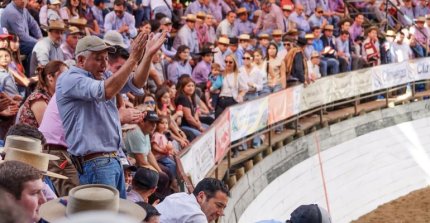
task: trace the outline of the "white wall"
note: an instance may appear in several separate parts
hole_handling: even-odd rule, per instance
[[[349,222],[371,211],[380,205],[406,194],[412,191],[429,185],[430,179],[430,117],[403,123],[369,133],[335,146],[322,152],[323,167],[327,184],[328,195],[332,218],[335,223]],[[289,218],[291,212],[301,204],[317,203],[326,207],[319,165],[318,156],[314,155],[293,167],[270,183],[249,205],[240,217],[239,223],[249,223],[265,219],[273,219],[284,221]]]

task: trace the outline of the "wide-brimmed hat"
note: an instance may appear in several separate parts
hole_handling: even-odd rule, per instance
[[[416,22],[420,22],[425,23],[426,19],[424,16],[420,16],[416,18],[415,21]]]
[[[324,30],[332,30],[333,31],[334,30],[334,26],[329,24],[330,25],[326,25],[324,28]]]
[[[259,36],[258,34],[258,39],[270,39],[270,36],[267,34],[260,34]]]
[[[49,2],[48,0],[49,4],[53,5],[57,4],[61,4],[61,1],[59,0],[49,0]]]
[[[43,148],[41,140],[34,138],[15,135],[10,135],[6,137],[4,147],[0,147],[0,151],[3,152],[7,153],[7,152],[9,148],[13,148],[35,153],[42,153]],[[49,160],[57,160],[60,158],[54,155],[46,154],[49,158]]]
[[[229,45],[230,44],[230,40],[228,38],[224,37],[221,37],[218,39],[218,43],[225,44],[225,45]]]
[[[283,34],[282,30],[278,29],[276,29],[272,31],[272,36],[282,36]]]
[[[241,8],[239,8],[236,12],[237,15],[243,14],[247,13],[247,9],[243,7]]]
[[[248,34],[242,34],[239,36],[239,40],[250,40],[250,35]]]
[[[197,18],[196,19],[196,15],[192,14],[189,14],[181,18],[186,21],[196,22]]]
[[[62,30],[62,31],[66,30],[66,26],[64,22],[60,20],[51,20],[50,22],[49,20],[48,31],[53,30]]]
[[[385,34],[386,37],[395,37],[396,35],[395,31],[391,30],[387,30],[387,32]]]
[[[314,34],[310,33],[305,35],[305,39],[314,39],[315,38]]]
[[[138,205],[131,201],[119,198],[119,191],[115,188],[111,186],[98,184],[90,184],[78,186],[70,190],[68,197],[64,197],[52,200],[42,205],[39,211],[41,217],[49,222],[53,222],[62,218],[76,214],[91,211],[108,211],[133,217],[141,221],[143,221],[146,216],[146,211]]]
[[[66,32],[67,35],[79,34],[83,34],[85,33],[78,28],[74,26],[69,26]]]
[[[213,51],[213,49],[205,47],[206,48],[204,48],[201,50],[200,51],[198,54],[199,55],[204,56],[204,55],[216,53],[217,52]]]
[[[289,35],[298,35],[298,30],[296,28],[292,28],[288,30],[286,34]]]
[[[87,24],[87,20],[84,18],[71,18],[70,20],[69,18],[68,24],[71,25],[80,27],[88,25]]]
[[[75,56],[76,55],[85,51],[90,51],[97,52],[105,50],[113,49],[112,46],[107,45],[103,40],[96,36],[86,36],[84,37],[78,41],[75,52]]]
[[[292,11],[293,9],[292,5],[287,5],[289,4],[285,5],[282,7],[283,12],[284,11]]]
[[[50,159],[53,155],[37,152],[23,150],[9,147],[7,150],[4,160],[8,161],[12,160],[21,162],[26,163],[41,171],[43,171],[44,175],[56,178],[63,179],[68,179],[68,177],[55,173],[48,171],[48,167]]]
[[[206,13],[201,11],[197,13],[196,16],[197,19],[204,20],[206,17]]]
[[[313,51],[311,54],[311,59],[314,58],[320,58],[320,55],[318,51]]]
[[[106,32],[103,38],[104,42],[111,46],[119,46],[125,49],[127,48],[127,46],[124,42],[124,38],[123,37],[118,31],[114,30],[110,30]]]
[[[374,30],[378,31],[380,29],[376,26],[371,26],[365,31],[366,35],[371,31]]]

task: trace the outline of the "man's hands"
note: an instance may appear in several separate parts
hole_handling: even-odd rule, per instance
[[[129,108],[121,107],[117,110],[119,110],[120,122],[123,124],[136,124],[142,121],[144,117],[144,115],[138,110],[133,108]]]
[[[148,35],[144,33],[141,32],[136,38],[133,42],[130,48],[130,55],[129,59],[130,59],[136,62],[136,63],[140,62],[141,59],[144,52],[145,52],[146,46],[148,42]]]
[[[151,56],[157,52],[161,47],[166,40],[167,32],[164,31],[164,32],[156,34],[152,33],[149,35],[148,40],[146,47],[145,54],[149,53],[149,56]]]

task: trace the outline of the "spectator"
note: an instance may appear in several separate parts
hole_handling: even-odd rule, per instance
[[[305,85],[309,83],[308,78],[308,74],[307,61],[303,51],[303,49],[306,45],[306,40],[302,38],[298,38],[300,39],[297,42],[297,46],[293,48],[290,50],[285,58],[286,73],[290,75],[289,76],[287,82],[288,87],[293,86],[300,84],[305,84]]]
[[[333,35],[334,28],[333,25],[326,25],[325,29],[324,27],[324,32],[322,37],[320,38],[323,44],[324,49],[323,50],[321,54],[325,57],[330,58],[332,58],[338,61],[338,68],[341,72],[345,72],[347,67],[348,67],[348,63],[343,57],[339,57],[338,54],[338,48],[337,50],[335,39]]]
[[[316,0],[303,0],[295,2],[296,4],[300,4],[302,5],[304,10],[303,12],[305,17],[307,18],[311,17],[311,16],[316,10],[317,4]],[[297,8],[297,5],[296,6]]]
[[[81,10],[80,8],[81,17],[86,19],[87,21],[86,29],[88,30],[91,35],[93,35],[100,36],[101,34],[99,26],[97,21],[91,9],[92,6],[94,6],[94,1],[82,0],[81,1]]]
[[[343,72],[350,71],[351,69],[351,64],[352,60],[349,46],[350,46],[349,41],[349,32],[345,30],[344,30],[340,32],[340,36],[337,38],[336,39],[336,47],[338,55],[337,54],[338,58],[342,58],[345,62],[346,63],[340,63],[342,67],[340,67],[340,71]]]
[[[19,121],[21,123],[38,128],[41,122],[49,101],[55,92],[55,87],[57,79],[61,74],[67,70],[67,65],[61,61],[57,61],[53,60],[48,63],[45,67],[38,69],[37,74],[39,81],[37,85],[36,89],[26,100],[23,105],[20,112]]]
[[[160,214],[155,207],[147,203],[141,202],[137,202],[137,204],[141,206],[141,207],[145,209],[147,215],[146,216],[143,222],[144,223],[160,223]]]
[[[306,42],[307,42],[305,47],[304,48],[304,54],[307,60],[310,60],[312,52],[316,51],[315,50],[313,46],[313,43],[315,38],[313,34],[306,34],[305,36]]]
[[[268,68],[268,64],[266,60],[264,59],[262,51],[259,49],[258,49],[254,51],[252,56],[254,65],[259,71],[262,77],[262,83],[263,87],[260,93],[262,95],[266,95],[270,93],[270,89],[268,85],[267,74]]]
[[[80,15],[79,13],[81,1],[79,0],[66,0],[64,7],[60,9],[60,14],[63,20],[68,21],[73,18],[76,19],[80,17]]]
[[[110,1],[106,0],[94,0],[94,4],[95,5],[91,6],[91,10],[95,20],[96,20],[101,34],[105,34],[104,25],[105,18],[104,18],[107,13],[106,12],[105,3],[107,3]]]
[[[31,58],[30,69],[30,76],[34,76],[36,71],[37,67],[41,66],[45,66],[49,61],[56,60],[63,61],[65,60],[63,52],[61,48],[60,49],[62,39],[62,35],[66,28],[64,23],[60,21],[51,21],[48,28],[48,36],[38,41],[34,47]]]
[[[156,189],[158,182],[159,176],[158,172],[152,169],[143,167],[139,167],[141,168],[138,168],[133,177],[132,182],[132,189],[128,192],[127,193],[127,199],[136,203],[138,202],[142,202],[149,203],[149,198],[156,190]]]
[[[413,53],[409,45],[409,44],[404,41],[405,35],[404,33],[400,31],[397,36],[396,40],[393,44],[392,47],[393,47],[392,51],[393,55],[393,61],[394,63],[398,63],[409,60],[413,58]]]
[[[0,86],[1,90],[10,96],[19,95],[19,92],[13,76],[9,73],[8,68],[11,62],[12,53],[11,52],[8,48],[0,48]]]
[[[289,31],[290,29],[295,28],[295,23],[293,23],[290,19],[289,21],[289,16],[290,16],[293,10],[293,7],[290,5],[284,5],[282,9],[283,11],[283,24],[282,31],[285,33]]]
[[[26,218],[29,219],[28,222],[39,222],[41,218],[38,211],[41,205],[45,203],[46,199],[42,192],[43,186],[42,176],[43,172],[27,164],[17,161],[8,161],[0,164],[0,186],[12,195],[13,199],[15,200],[19,207],[23,208]]]
[[[165,0],[167,1],[161,0],[163,1],[157,0],[150,0],[150,4],[151,10],[153,13],[153,17],[158,14],[163,14],[170,19],[172,19],[172,8],[173,10],[172,0]]]
[[[178,94],[175,103],[178,106],[182,106],[184,116],[181,125],[181,129],[188,131],[192,133],[193,137],[199,136],[204,130],[208,128],[207,124],[201,122],[200,117],[200,109],[198,106],[196,99],[195,82],[188,76],[183,76],[178,83]]]
[[[309,61],[308,59],[307,61],[308,75],[308,79],[310,83],[311,83],[320,78],[321,78],[320,67],[319,68],[320,60],[320,56],[318,52],[317,51],[313,51],[311,54]]]
[[[110,30],[115,30],[119,32],[123,36],[125,44],[129,47],[131,39],[136,37],[137,33],[137,30],[135,26],[135,18],[129,13],[125,11],[126,8],[124,0],[114,0],[114,11],[109,13],[105,16],[104,31],[106,32]]]
[[[246,34],[250,35],[253,34],[253,31],[255,27],[255,24],[248,20],[248,10],[247,12],[246,8],[239,8],[236,13],[239,18],[235,20],[233,29],[232,34],[233,32],[233,36],[238,36],[242,34]]]
[[[189,4],[185,11],[184,15],[192,14],[196,15],[199,12],[203,12],[207,14],[211,13],[210,9],[209,8],[209,1],[211,0],[197,0]]]
[[[226,65],[223,76],[223,80],[220,94],[220,98],[217,105],[215,112],[215,117],[218,117],[223,112],[225,108],[238,103],[242,103],[244,101],[244,97],[248,90],[249,89],[247,83],[246,76],[239,72],[239,68],[234,55],[230,54],[225,57],[225,63]]]
[[[377,36],[377,32],[378,28],[374,26],[371,26],[367,31],[367,38],[364,40],[362,48],[363,56],[367,63],[373,66],[379,65],[381,62],[380,46],[378,40]]]
[[[179,31],[174,41],[173,46],[174,49],[178,49],[179,46],[184,45],[188,46],[188,47],[190,51],[191,55],[193,55],[199,52],[199,46],[198,41],[197,34],[195,30],[196,16],[192,14],[188,14],[185,20],[187,22],[186,23]]]
[[[214,54],[214,62],[219,64],[221,66],[221,70],[224,70],[225,66],[225,57],[229,54],[231,54],[231,52],[228,46],[230,44],[230,40],[229,39],[224,37],[220,37],[218,40],[217,47],[213,50],[217,53]]]
[[[427,4],[426,0],[419,0],[418,4],[415,5],[414,10],[414,17],[416,18],[421,17],[425,17],[430,12]]]
[[[197,222],[205,223],[214,221],[223,215],[223,211],[227,204],[229,193],[227,186],[222,182],[213,178],[205,178],[197,184],[192,194],[184,193],[177,193],[169,196],[155,208],[161,213],[160,222],[166,223],[181,222]]]
[[[312,14],[312,16],[310,16],[308,20],[310,27],[314,27],[317,26],[321,28],[324,28],[326,24],[327,26],[327,21],[324,17],[323,15],[324,11],[323,11],[322,7],[316,7],[315,9],[315,13]]]
[[[325,76],[331,74],[337,74],[339,71],[339,61],[334,58],[326,57],[325,57],[321,55],[321,64],[320,62],[322,76]],[[323,42],[321,38],[321,31],[320,27],[314,27],[313,30],[313,34],[315,38],[313,44],[313,46],[314,50],[315,50],[321,54],[324,52],[324,46]]]
[[[246,78],[247,80],[248,90],[245,96],[245,100],[252,100],[256,98],[262,94],[263,86],[264,73],[253,64],[253,53],[250,51],[246,51],[243,56],[244,65],[239,68],[239,72],[243,74]]]
[[[8,67],[9,68],[8,70],[12,75],[15,79],[20,96],[25,97],[27,96],[29,92],[28,88],[30,84],[37,82],[37,77],[27,78],[26,74],[25,73],[24,67],[22,63],[22,59],[19,47],[20,47],[19,42],[19,37],[15,35],[13,35],[11,39],[9,41],[9,47],[11,51],[12,55],[11,62]]]
[[[174,57],[175,53],[176,55],[176,51],[177,50],[173,49],[173,39],[170,34],[172,30],[172,21],[167,17],[166,17],[160,20],[160,30],[166,32],[167,32],[167,40],[163,45],[161,49],[164,54],[169,57]]]
[[[185,45],[182,45],[177,48],[177,51],[172,63],[168,65],[168,70],[167,74],[168,76],[168,80],[169,80],[176,84],[178,82],[178,78],[182,75],[186,75],[191,76],[192,72],[192,70],[191,66],[189,62],[189,57],[190,51],[189,47]]]
[[[216,33],[216,37],[218,38],[222,36],[231,38],[235,36],[233,30],[234,32],[234,24],[236,17],[236,13],[232,11],[231,11],[229,12],[228,12],[225,19],[220,22],[217,28]]]
[[[414,11],[411,0],[405,0],[403,1],[404,5],[402,5],[397,13],[397,17],[401,25],[405,27],[406,26],[411,26],[413,23],[414,15]]]
[[[114,75],[106,72],[106,61],[99,58],[106,58],[109,48],[100,38],[93,36],[87,36],[77,42],[76,53],[77,66],[72,68],[59,78],[56,87],[58,108],[65,129],[68,146],[68,152],[79,159],[82,170],[77,166],[81,184],[95,183],[95,173],[98,177],[97,182],[117,187],[120,192],[120,196],[124,198],[125,194],[124,176],[116,154],[122,141],[120,131],[118,119],[118,113],[115,102],[115,97],[121,90],[132,91],[138,95],[144,92],[140,89],[145,83],[147,78],[149,65],[153,54],[158,50],[165,38],[165,34],[158,38],[150,38],[146,44],[146,35],[140,34],[133,44],[130,57]],[[109,165],[99,168],[91,168],[92,163],[87,161],[95,159],[109,161]],[[135,75],[129,77],[129,75],[143,54],[143,59],[137,68]],[[97,106],[100,101],[104,101],[108,106],[101,108]],[[82,130],[78,135],[71,130],[78,128]],[[94,137],[90,132],[98,131],[98,137]],[[84,114],[92,114],[90,119]],[[91,122],[98,123],[91,126]],[[105,142],[108,137],[110,143]],[[84,129],[83,125],[87,125]]]
[[[63,53],[64,57],[64,60],[73,60],[74,58],[76,46],[79,39],[82,38],[83,34],[78,28],[74,26],[70,26],[66,31],[66,38],[65,42],[61,44],[61,49]]]
[[[60,13],[61,1],[59,0],[49,0],[48,3],[47,16],[47,20],[45,24],[42,25],[48,26],[48,24],[52,21],[58,20],[62,20],[61,16],[60,18]]]
[[[424,27],[425,21],[425,17],[422,17],[422,16],[415,19],[415,24],[411,27],[410,28],[410,34],[414,35],[416,39],[416,41],[426,49],[429,45],[429,40],[430,34],[426,28]]]
[[[208,42],[214,44],[216,40],[216,31],[214,27],[213,28],[215,20],[213,16],[209,14],[207,14],[205,19],[205,23],[208,28]]]
[[[349,29],[349,31],[351,39],[355,40],[357,37],[363,35],[363,29],[362,25],[364,21],[364,15],[362,14],[357,14],[354,19],[354,23],[352,25]]]
[[[246,50],[248,50],[248,48],[250,48],[249,44],[250,40],[251,40],[249,35],[247,34],[241,34],[239,37],[239,43],[238,48],[236,51],[235,55],[237,59],[237,61],[239,65],[239,67],[242,66],[243,62],[243,60],[242,58]]]
[[[195,28],[198,39],[199,45],[200,50],[204,45],[209,43],[208,28],[206,24],[205,23],[206,14],[202,12],[198,12],[196,16],[197,18]]]
[[[197,87],[201,89],[204,92],[209,75],[211,71],[211,66],[213,58],[213,53],[214,53],[211,49],[207,48],[205,48],[200,52],[201,58],[201,60],[194,68],[192,75],[193,80],[196,82]]]
[[[15,34],[19,37],[20,41],[20,50],[26,57],[25,67],[29,66],[31,55],[34,47],[38,39],[42,38],[42,34],[40,29],[37,23],[25,7],[25,1],[21,0],[12,0],[7,6],[2,14],[1,18],[1,26],[5,28],[9,31]],[[26,74],[28,71],[26,68]]]
[[[259,42],[258,47],[260,49],[261,49],[264,55],[264,57],[267,57],[267,50],[270,42],[270,38],[268,34],[260,34],[258,37]]]
[[[277,46],[273,43],[270,43],[266,53],[267,57],[268,69],[267,75],[268,83],[268,89],[270,93],[273,93],[282,90],[282,89],[286,88],[286,74],[285,65],[284,58],[282,58],[278,57],[278,50]]]
[[[328,223],[332,222],[331,218],[328,212],[323,208],[316,204],[312,204],[308,205],[302,205],[295,209],[291,214],[290,220],[286,221],[289,222],[296,223],[317,222],[321,222]]]
[[[210,11],[217,23],[221,22],[223,18],[223,15],[227,14],[228,12],[232,10],[228,4],[226,4],[224,0],[210,0],[209,5],[209,7]]]
[[[290,15],[289,20],[291,20],[295,25],[295,26],[299,32],[299,36],[302,37],[304,37],[306,33],[310,32],[310,26],[307,20],[306,19],[304,12],[304,8],[303,5],[299,4],[296,4],[295,7],[295,11]]]
[[[154,131],[156,126],[156,122],[153,116],[146,116],[144,120],[138,123],[138,127],[134,128],[125,132],[125,147],[131,157],[135,159],[137,167],[144,167],[154,169],[158,172],[158,181],[156,191],[154,195],[157,199],[164,199],[164,197],[171,194],[170,183],[173,179],[173,177],[170,173],[167,168],[158,164],[156,159],[154,155],[151,150],[151,143],[150,136]]]
[[[284,27],[283,18],[283,13],[281,9],[276,4],[272,4],[269,0],[263,0],[260,5],[262,10],[262,14],[259,18],[256,25],[254,30],[254,34],[264,33],[265,34],[271,33],[274,29],[281,29]]]

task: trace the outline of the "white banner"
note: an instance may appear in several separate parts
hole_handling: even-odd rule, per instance
[[[240,105],[234,106],[230,108],[230,128],[231,140],[232,142],[247,136],[267,126],[268,120],[268,97],[266,97],[248,102]],[[286,98],[285,100],[294,100]]]
[[[372,68],[373,90],[378,90],[399,85],[415,80],[410,69],[409,63],[406,61],[401,63],[384,65]]]
[[[373,90],[372,73],[372,69],[367,68],[369,69],[364,69],[352,72],[350,75],[352,76],[352,80],[354,91],[354,95],[358,95],[371,92]]]
[[[321,78],[306,87],[304,87],[301,93],[302,93],[300,97],[301,98],[300,103],[300,110],[303,111],[325,104],[327,99],[328,99],[327,95],[330,87],[331,85],[331,79],[329,78]]]
[[[353,85],[352,78],[353,75],[349,73],[345,73],[328,77],[331,79],[331,86],[328,90],[327,99],[330,102],[339,101],[337,100],[348,98],[354,96],[354,91],[355,89]]]
[[[192,146],[188,153],[184,155],[181,159],[183,166],[184,171],[186,174],[191,176],[192,182],[194,186],[206,176],[206,175],[215,164],[215,129],[211,127],[208,131],[201,135],[201,136]]]
[[[430,60],[427,58],[422,58],[422,59],[411,61],[410,65],[411,69],[411,72],[414,76],[414,78],[416,81],[421,80],[430,79]]]

